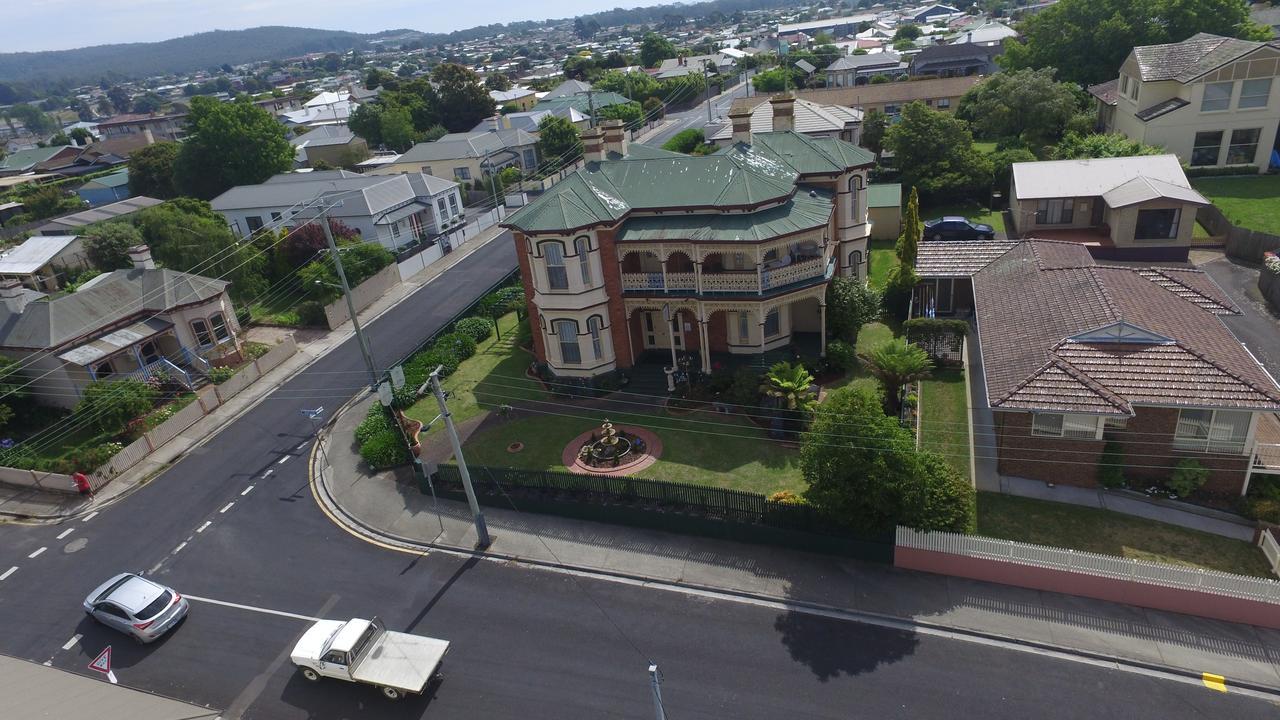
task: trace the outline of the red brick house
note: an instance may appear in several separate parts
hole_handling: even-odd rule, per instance
[[[1167,479],[1180,459],[1192,458],[1212,472],[1206,491],[1244,494],[1253,461],[1255,429],[1264,415],[1280,410],[1280,387],[1219,318],[1241,312],[1208,276],[1195,269],[1103,265],[1096,262],[1085,247],[1069,242],[1030,240],[1020,242],[922,243],[916,269],[924,280],[916,300],[936,309],[974,310],[987,403],[993,416],[999,474],[1088,487],[1097,484],[1099,459],[1108,440],[1121,449],[1125,478],[1134,485]]]

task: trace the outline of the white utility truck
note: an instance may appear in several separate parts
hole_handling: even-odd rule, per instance
[[[448,641],[386,630],[382,622],[376,617],[371,620],[353,619],[347,621],[319,620],[312,625],[294,647],[290,658],[306,680],[315,682],[325,677],[377,686],[386,698],[398,699],[409,693],[420,694],[440,668],[450,645]]]

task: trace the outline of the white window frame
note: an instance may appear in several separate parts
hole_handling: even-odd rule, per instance
[[[1202,113],[1207,112],[1222,112],[1230,110],[1232,97],[1234,93],[1234,81],[1226,81],[1228,82],[1205,83],[1202,98],[1200,110]],[[1219,97],[1210,98],[1210,89],[1215,88],[1220,90],[1224,87],[1227,88],[1227,94],[1225,98]]]
[[[587,327],[591,340],[593,355],[595,360],[599,361],[604,359],[602,336],[602,322],[600,316],[594,315],[587,319]]]
[[[215,337],[206,319],[202,318],[193,318],[189,323],[198,348],[209,348],[215,345]]]
[[[737,311],[737,327],[739,344],[748,344],[750,341],[750,334],[749,313],[745,311]]]
[[[1184,408],[1179,411],[1173,442],[1174,448],[1178,450],[1209,453],[1234,454],[1246,454],[1249,450],[1254,422],[1253,413],[1248,411],[1240,411],[1197,408]],[[1238,442],[1232,439],[1230,434],[1235,424],[1226,422],[1226,416],[1248,416],[1243,435]],[[1204,437],[1188,431],[1200,426],[1201,421],[1186,419],[1187,413],[1209,413],[1209,422],[1206,428]]]
[[[1237,109],[1261,109],[1267,107],[1272,87],[1272,78],[1260,78],[1256,79],[1249,79],[1242,81],[1241,92],[1237,102]],[[1251,83],[1254,88],[1263,87],[1261,92],[1250,92]]]
[[[582,354],[578,339],[578,324],[576,320],[570,319],[558,319],[551,322],[553,333],[557,336],[558,349],[560,356],[561,363],[567,365],[582,365]],[[571,359],[565,355],[567,347],[572,347],[576,357]]]
[[[574,239],[574,248],[578,258],[582,283],[586,287],[592,286],[592,280],[590,264],[590,239],[586,236],[580,236]]]
[[[567,268],[564,261],[564,244],[558,241],[540,243],[542,251],[546,273],[548,291],[566,291],[570,289]],[[563,279],[563,286],[557,286],[557,279]],[[552,263],[553,259],[558,260],[556,264]],[[557,271],[553,274],[553,268]]]
[[[1033,413],[1031,435],[1037,437],[1057,438],[1083,440],[1102,440],[1104,425],[1100,416],[1057,413]]]
[[[1221,156],[1222,146],[1223,141],[1227,138],[1225,130],[1206,130],[1194,133],[1193,138],[1193,146],[1191,155],[1192,165],[1199,167],[1216,166]],[[1209,163],[1195,163],[1197,153],[1201,150],[1206,150],[1211,147],[1209,144],[1201,145],[1196,144],[1198,137],[1204,135],[1217,135],[1217,142],[1213,147],[1214,154],[1213,161]]]
[[[1236,128],[1231,130],[1231,134],[1227,139],[1227,149],[1226,156],[1224,160],[1224,165],[1232,165],[1251,164],[1257,155],[1258,146],[1262,141],[1262,133],[1260,128]],[[1233,148],[1252,146],[1253,150],[1243,162],[1232,162]],[[1236,134],[1242,132],[1255,132],[1259,135],[1252,142],[1244,143],[1240,143],[1236,142]]]
[[[775,308],[766,314],[762,326],[763,335],[766,340],[778,337],[782,334],[781,316],[780,309]],[[774,324],[773,332],[769,333],[770,324]]]
[[[232,337],[229,326],[227,325],[225,317],[220,311],[211,315],[208,319],[208,325],[212,333],[213,338],[216,343],[221,343],[229,341]],[[221,329],[221,334],[218,330]]]

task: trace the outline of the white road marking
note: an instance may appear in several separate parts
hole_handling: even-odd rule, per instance
[[[219,512],[221,514],[225,513],[234,506],[235,502],[234,500],[223,507]]]
[[[43,553],[47,550],[47,546],[40,548],[28,555],[28,559],[33,559],[37,557]]]
[[[323,618],[320,618],[271,609],[219,600],[190,595],[184,595],[189,600],[214,604],[249,611],[308,621],[316,621]]]
[[[242,497],[246,495],[254,489],[254,485],[249,485],[242,491],[241,495]]]
[[[94,511],[82,518],[82,522],[87,522],[91,520],[99,514],[99,511]]]
[[[188,543],[184,541],[178,545],[170,554],[176,554],[186,547]]]
[[[73,532],[74,532],[74,528],[68,528],[55,537],[59,540],[63,539]]]
[[[76,634],[61,647],[63,651],[69,650],[82,638],[82,634]]]
[[[269,476],[274,472],[274,468],[266,470],[263,474],[264,479]]]
[[[18,566],[12,566],[11,568],[0,575],[0,581],[6,579],[19,569]]]
[[[211,525],[213,521],[207,521],[195,531],[198,533],[201,533]]]
[[[163,564],[164,560],[158,562],[148,570],[148,574],[153,575],[156,573]]]
[[[303,442],[298,444],[295,448],[295,450],[300,450],[306,446],[306,442]]]
[[[276,463],[278,465],[282,464],[286,462],[290,459],[291,456],[286,455],[286,456],[280,458]]]

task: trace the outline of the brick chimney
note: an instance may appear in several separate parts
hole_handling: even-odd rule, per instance
[[[583,144],[584,161],[589,162],[598,162],[604,160],[604,134],[601,128],[598,127],[587,130],[581,134],[581,140]]]
[[[129,248],[128,253],[134,269],[155,269],[156,266],[151,253],[149,246],[145,245],[138,245]]]
[[[732,130],[732,143],[737,144],[742,143],[750,145],[752,141],[751,124],[752,110],[744,107],[740,107],[732,110],[729,114]]]
[[[0,302],[11,314],[21,314],[25,308],[26,302],[26,296],[25,289],[20,281],[16,279],[5,279],[0,281]]]
[[[615,153],[622,156],[626,156],[628,151],[627,131],[625,130],[623,121],[619,119],[604,120],[600,126],[603,136],[602,154],[607,158],[610,153]]]
[[[794,127],[794,97],[786,95],[770,99],[772,110],[772,130],[776,132],[792,131]]]

